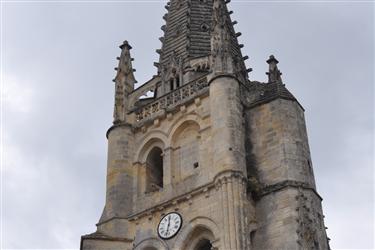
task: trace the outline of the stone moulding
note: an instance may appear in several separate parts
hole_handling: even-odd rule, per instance
[[[297,103],[304,112],[305,110],[303,107],[293,95],[289,91],[285,86],[285,84],[275,83],[248,82],[247,84],[241,83],[241,101],[245,109],[251,109],[261,105],[267,103],[271,102],[277,99],[283,99],[293,101]]]
[[[97,231],[97,232],[90,234],[82,236],[81,235],[80,249],[83,249],[83,241],[86,240],[95,240],[110,241],[123,242],[128,243],[132,243],[133,241],[132,239],[115,237],[111,237],[106,235],[102,233]]]
[[[84,239],[93,239],[107,241],[114,241],[129,242],[133,242],[133,240],[132,239],[124,238],[115,237],[111,237],[99,232],[95,232],[95,233],[87,235],[82,236],[81,238]]]
[[[275,184],[264,187],[263,187],[257,195],[260,198],[269,194],[272,193],[280,191],[283,189],[290,187],[300,189],[298,188],[312,191],[321,201],[323,200],[322,198],[317,192],[314,188],[307,184],[303,182],[288,180],[287,180]]]
[[[188,83],[165,95],[160,97],[154,101],[146,105],[136,109],[129,113],[135,113],[136,118],[136,122],[143,122],[143,121],[153,117],[153,115],[161,111],[162,110],[171,111],[175,108],[189,101],[194,100],[194,98],[202,94],[207,90],[208,90],[207,75],[202,77]]]
[[[106,137],[108,140],[108,137],[111,131],[116,128],[119,127],[125,127],[132,128],[132,125],[128,123],[119,123],[121,124],[116,124],[111,126],[107,131],[106,133]]]

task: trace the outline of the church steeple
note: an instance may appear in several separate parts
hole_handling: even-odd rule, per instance
[[[158,69],[158,73],[161,77],[164,92],[168,92],[172,90],[176,87],[194,79],[203,73],[216,72],[222,71],[239,76],[240,80],[247,79],[247,72],[244,61],[249,57],[243,57],[241,51],[242,45],[239,44],[237,38],[242,33],[235,33],[234,26],[237,22],[232,22],[226,4],[231,1],[217,0],[171,0],[165,7],[169,12],[163,17],[167,23],[160,28],[164,31],[164,36],[160,38],[162,44],[162,48],[156,51],[160,54],[159,62],[154,64]],[[171,81],[176,83],[176,78],[179,84],[171,84]]]
[[[160,28],[164,31],[164,37],[161,38],[162,44],[161,50],[156,50],[160,55],[159,64],[160,70],[172,63],[178,58],[185,62],[190,59],[210,55],[209,28],[211,24],[212,6],[212,0],[172,0],[165,6],[168,12],[164,17],[167,23]]]

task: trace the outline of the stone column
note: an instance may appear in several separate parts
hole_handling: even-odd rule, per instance
[[[172,162],[172,152],[173,152],[171,147],[167,147],[169,148],[165,148],[163,152],[163,176],[163,186],[166,187],[172,184],[173,177]]]
[[[233,172],[226,172],[218,177],[216,180],[216,189],[219,193],[220,197],[221,210],[222,226],[223,249],[234,250],[240,250],[247,249],[246,243],[246,230],[244,222],[245,218],[244,213],[244,208],[242,204],[247,201],[243,200],[242,192],[245,192],[244,177],[240,174]]]

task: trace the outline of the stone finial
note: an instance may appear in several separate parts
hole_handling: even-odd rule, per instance
[[[267,62],[269,65],[269,72],[265,73],[268,75],[268,83],[272,83],[276,82],[278,83],[282,83],[281,74],[282,76],[282,74],[278,68],[277,64],[280,62],[272,55],[271,55],[267,61]]]
[[[114,115],[114,119],[113,123],[116,124],[123,122],[125,122],[125,115],[127,107],[126,98],[129,93],[134,90],[134,85],[137,81],[135,79],[134,74],[135,70],[133,69],[132,64],[133,59],[130,55],[130,50],[133,48],[129,45],[128,41],[124,41],[122,45],[118,46],[122,49],[119,59],[118,57],[119,62],[118,67],[114,68],[117,72],[116,76],[114,80],[115,84],[115,96]]]

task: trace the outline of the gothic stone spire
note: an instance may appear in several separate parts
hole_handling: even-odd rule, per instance
[[[121,56],[117,59],[119,59],[119,64],[117,68],[115,68],[117,74],[114,80],[115,84],[115,96],[114,119],[114,125],[125,121],[126,102],[126,98],[128,94],[134,90],[134,85],[137,81],[135,79],[133,71],[135,71],[132,66],[133,59],[130,55],[130,51],[132,48],[127,41],[123,41],[125,42],[120,46],[121,50]]]
[[[243,58],[241,52],[241,45],[238,44],[237,38],[241,33],[235,33],[233,25],[238,22],[231,22],[230,15],[232,13],[227,10],[226,3],[222,0],[172,0],[165,5],[168,12],[164,17],[166,24],[161,28],[164,32],[164,36],[160,39],[162,43],[162,48],[156,51],[160,54],[159,62],[155,64],[158,68],[158,72],[164,79],[169,77],[171,72],[176,73],[184,74],[187,70],[191,70],[192,62],[205,58],[207,58],[207,67],[202,67],[208,72],[212,62],[216,71],[228,70],[230,73],[239,74],[247,78],[247,73]],[[215,59],[214,61],[208,59],[213,52]],[[224,65],[219,66],[220,62]],[[225,61],[222,56],[226,57]]]

